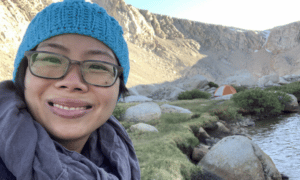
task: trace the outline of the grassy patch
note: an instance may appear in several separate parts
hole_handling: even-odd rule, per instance
[[[174,105],[188,109],[193,112],[194,116],[183,114],[174,113],[168,114],[163,114],[159,120],[153,120],[146,123],[156,127],[159,131],[159,133],[142,132],[130,132],[129,127],[136,123],[120,122],[126,128],[135,148],[140,165],[142,178],[143,180],[162,179],[166,180],[181,179],[189,180],[195,170],[200,171],[201,167],[196,167],[188,158],[185,151],[190,151],[191,149],[199,144],[199,140],[194,136],[194,132],[201,127],[216,122],[218,118],[207,113],[207,110],[216,106],[214,105],[220,101],[212,101],[201,99],[197,99],[193,100],[188,100],[169,102],[167,104]],[[126,109],[140,103],[119,103],[117,106],[117,111],[121,111],[119,109]],[[156,103],[161,105],[166,103]]]

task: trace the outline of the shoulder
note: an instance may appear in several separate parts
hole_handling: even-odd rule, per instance
[[[0,159],[0,179],[3,180],[14,180],[16,179],[13,175],[7,168],[1,158]]]

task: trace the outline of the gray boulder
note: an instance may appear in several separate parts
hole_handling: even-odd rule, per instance
[[[130,128],[130,130],[134,132],[135,131],[140,130],[138,131],[149,132],[158,132],[158,130],[153,126],[143,123],[139,123],[135,125],[132,125]]]
[[[149,97],[150,97],[155,100],[159,100],[163,99],[170,100],[177,100],[179,94],[185,91],[175,86],[166,85],[168,86],[163,86],[152,93]]]
[[[262,86],[266,86],[264,85],[270,81],[272,82],[270,83],[278,83],[279,81],[279,75],[274,73],[273,74],[267,75],[262,77],[258,79],[257,84],[257,86],[261,87]]]
[[[230,133],[230,130],[222,123],[221,122],[217,122],[218,129],[217,130],[223,133]]]
[[[190,110],[175,106],[167,104],[164,104],[160,106],[162,113],[162,114],[169,113],[181,113],[188,114],[192,114],[192,112]]]
[[[153,85],[138,85],[132,88],[133,89],[135,89],[135,93],[136,92],[140,95],[146,96],[149,97],[152,93],[158,89],[159,89],[159,85],[155,85],[151,84]]]
[[[291,97],[291,101],[289,102],[287,102],[283,105],[285,105],[284,110],[285,111],[291,112],[296,111],[297,111],[299,105],[298,102],[297,98],[292,94],[284,93],[287,95]],[[282,96],[279,96],[279,100],[283,99],[282,98]],[[274,91],[272,92],[276,92],[278,91]],[[271,92],[273,91],[268,91]]]
[[[221,79],[219,81],[219,79],[215,82],[218,84],[221,86],[221,85],[234,84],[238,86],[252,86],[256,85],[257,81],[257,78],[253,76],[250,72],[244,69],[245,70],[240,70],[236,72],[233,76],[227,77],[225,80]]]
[[[152,99],[145,96],[137,95],[132,95],[134,96],[129,96],[125,97],[125,100],[120,99],[121,102],[129,103],[132,102],[149,102],[153,101]]]
[[[285,85],[290,83],[283,78],[284,77],[279,77],[279,82],[277,82],[281,85]]]
[[[189,78],[186,78],[182,79],[180,83],[174,85],[178,86],[177,87],[186,91],[190,91],[191,90],[204,88],[208,83],[208,80],[203,76],[198,74],[198,75],[193,76]]]
[[[300,80],[300,73],[299,75],[295,75],[294,74],[290,75],[286,75],[282,77],[287,81],[291,82],[295,82]]]
[[[200,144],[200,145],[194,148],[193,151],[192,156],[192,160],[198,162],[208,153],[210,147],[202,144]]]
[[[277,83],[273,83],[272,81],[268,81],[267,84],[266,82],[264,86],[267,87],[280,86],[281,86],[281,85]]]
[[[155,103],[152,102],[148,103],[144,103],[131,107],[126,110],[125,114],[121,116],[121,119],[128,122],[147,122],[151,120],[158,119],[160,118],[161,114],[161,110],[159,106]]]
[[[230,98],[234,95],[232,94],[228,94],[230,95],[226,95],[218,97],[213,97],[214,100],[227,100],[232,99]]]
[[[212,147],[210,150],[198,164],[198,166],[202,166],[202,168],[220,177],[225,180],[267,180],[271,179],[276,180],[281,180],[281,176],[271,158],[266,154],[254,143],[246,137],[242,136],[231,136],[224,138]]]
[[[129,95],[134,96],[138,96],[139,94],[135,87],[130,88],[128,89],[129,93]]]

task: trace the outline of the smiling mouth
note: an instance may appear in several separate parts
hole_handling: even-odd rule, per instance
[[[82,110],[87,110],[92,108],[92,106],[88,105],[87,106],[75,107],[64,106],[59,104],[56,104],[52,102],[48,102],[48,103],[50,106],[65,110],[71,111]]]

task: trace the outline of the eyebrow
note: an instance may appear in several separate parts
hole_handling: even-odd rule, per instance
[[[90,50],[84,54],[91,55],[103,55],[107,56],[113,60],[116,60],[116,58],[106,51],[96,50]]]
[[[107,56],[113,60],[116,60],[117,62],[117,59],[109,53],[107,51],[97,50],[90,50],[84,54],[89,55],[103,55]],[[44,43],[39,46],[40,47],[47,47],[47,46],[57,49],[62,50],[66,52],[67,52],[71,51],[67,48],[59,44],[53,43]]]
[[[53,48],[62,50],[67,52],[71,51],[69,49],[61,45],[54,43],[44,43],[39,46],[40,47],[47,47],[48,46]]]

